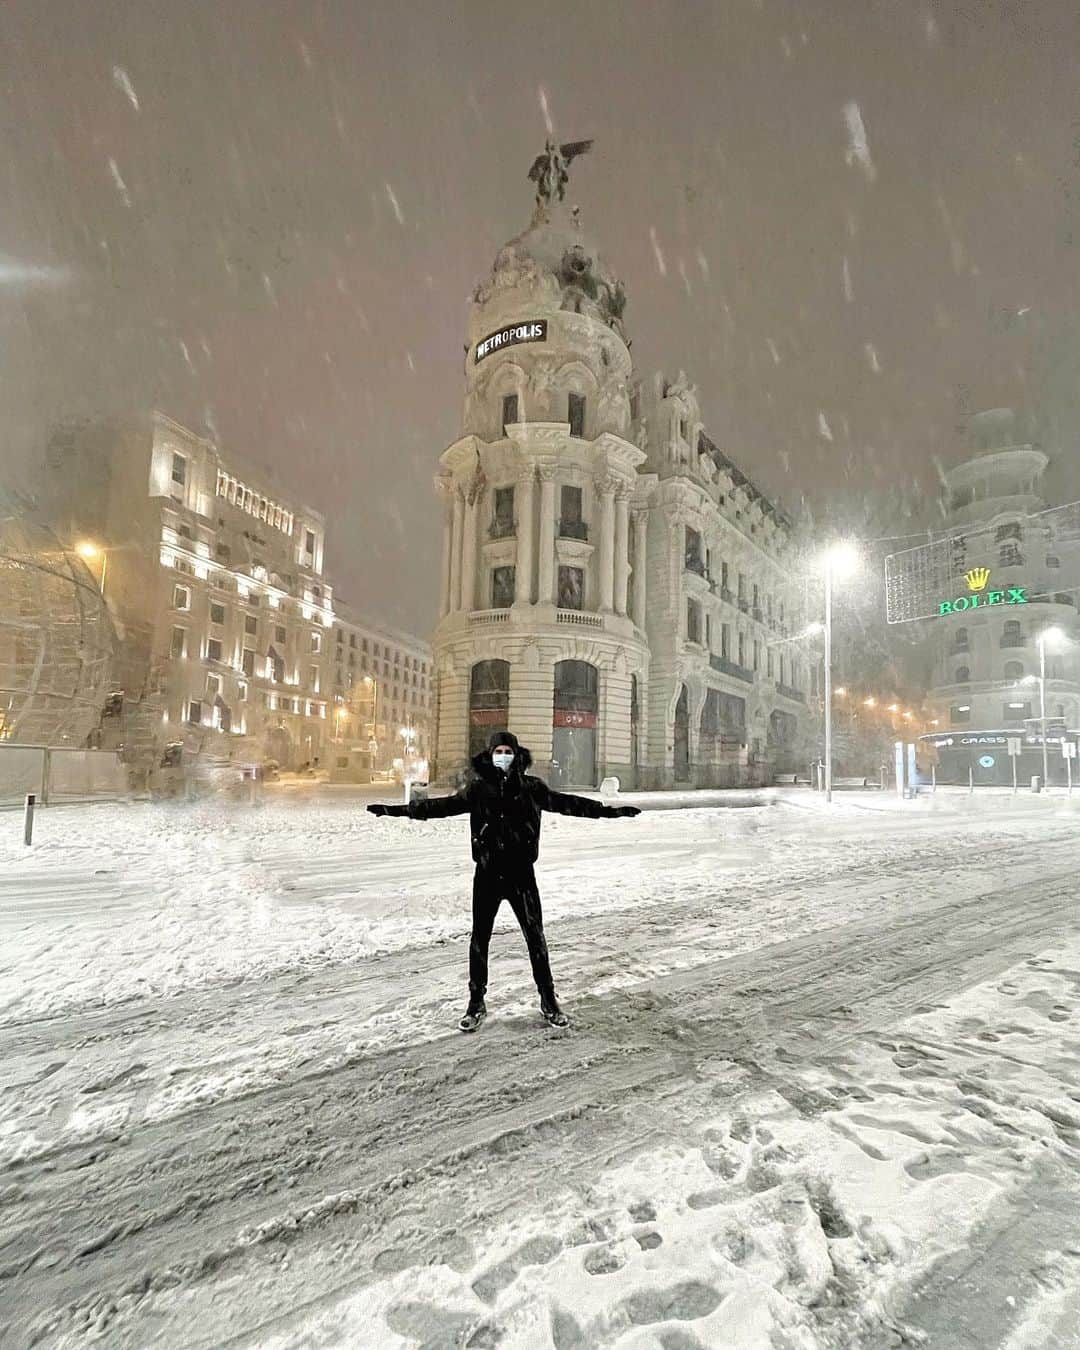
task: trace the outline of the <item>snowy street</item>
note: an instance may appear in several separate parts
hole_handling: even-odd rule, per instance
[[[1080,1309],[1080,942],[1077,811],[1062,798],[948,795],[906,803],[874,793],[841,795],[830,813],[809,791],[747,809],[646,810],[636,821],[546,819],[538,871],[553,969],[572,1028],[553,1032],[539,1018],[523,940],[506,905],[495,927],[486,1025],[472,1037],[455,1029],[465,1004],[471,870],[466,823],[374,820],[356,793],[272,791],[260,807],[109,805],[43,811],[30,850],[14,814],[0,815],[0,1341],[5,1346],[209,1346],[676,1350],[917,1345],[1008,1350],[1073,1346]]]

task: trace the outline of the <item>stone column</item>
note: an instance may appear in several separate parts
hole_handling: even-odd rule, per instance
[[[440,619],[446,617],[453,605],[451,578],[453,547],[453,513],[451,497],[452,486],[441,480],[438,489],[443,499],[443,540],[440,595]]]
[[[639,629],[644,630],[645,626],[646,596],[646,549],[648,514],[647,510],[640,509],[633,511],[633,552],[632,597],[631,608],[633,621]]]
[[[452,504],[450,573],[450,587],[449,596],[450,612],[458,612],[461,608],[461,577],[462,567],[464,504],[463,495],[460,488],[454,486]]]
[[[614,539],[615,531],[614,508],[614,480],[609,477],[596,479],[596,490],[600,499],[600,527],[598,572],[599,612],[608,613],[613,612],[614,590]]]
[[[538,604],[555,604],[555,486],[556,466],[548,464],[539,466],[539,474],[541,482],[541,496],[538,547]]]
[[[614,605],[616,614],[623,616],[627,615],[628,589],[630,568],[629,559],[629,490],[621,486],[616,493],[615,507],[614,558]]]
[[[476,599],[477,544],[479,507],[482,499],[482,494],[477,494],[465,502],[461,598],[461,608],[467,613],[475,609]]]
[[[517,526],[517,547],[515,581],[515,602],[523,605],[531,603],[532,591],[534,513],[533,504],[535,466],[531,462],[522,469],[518,479]]]

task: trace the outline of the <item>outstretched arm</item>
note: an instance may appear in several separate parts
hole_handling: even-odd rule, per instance
[[[554,791],[538,780],[539,784],[537,791],[537,799],[541,809],[560,814],[595,819],[635,816],[640,813],[638,808],[629,806],[613,807],[578,795]]]
[[[386,805],[382,804],[369,805],[367,809],[372,815],[404,817],[414,820],[425,820],[443,818],[469,812],[470,806],[466,792],[462,792],[439,798],[413,801],[407,804]]]

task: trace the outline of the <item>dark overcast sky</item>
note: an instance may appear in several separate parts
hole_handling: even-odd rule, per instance
[[[524,175],[545,134],[544,102],[562,137],[595,136],[594,152],[574,166],[569,196],[628,287],[627,323],[639,372],[684,367],[699,386],[709,431],[745,469],[792,507],[805,495],[819,520],[867,499],[877,519],[897,488],[933,487],[935,458],[956,459],[965,413],[1027,399],[1075,410],[1080,386],[1080,81],[1080,18],[1075,0],[902,0],[586,0],[569,3],[319,0],[6,0],[0,22],[0,93],[5,147],[0,194],[1,457],[22,475],[56,419],[156,406],[268,466],[329,517],[329,565],[343,597],[425,633],[434,619],[441,535],[430,477],[460,423],[463,335],[468,295],[503,241],[527,224],[533,195]],[[1061,470],[1059,492],[1080,492]]]

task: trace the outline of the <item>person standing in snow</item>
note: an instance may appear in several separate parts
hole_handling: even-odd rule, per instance
[[[473,776],[459,792],[442,798],[415,801],[405,805],[369,805],[367,810],[374,815],[426,820],[470,813],[472,853],[476,866],[473,888],[473,918],[469,957],[469,1006],[459,1025],[463,1031],[475,1031],[486,1015],[485,998],[488,976],[488,951],[494,923],[502,899],[509,901],[526,940],[543,1016],[552,1026],[565,1027],[569,1021],[557,1002],[543,926],[541,903],[534,873],[543,811],[595,819],[637,816],[640,809],[631,806],[611,807],[587,798],[551,790],[542,780],[527,773],[533,758],[512,733],[502,730],[492,735],[488,749],[473,758]]]

